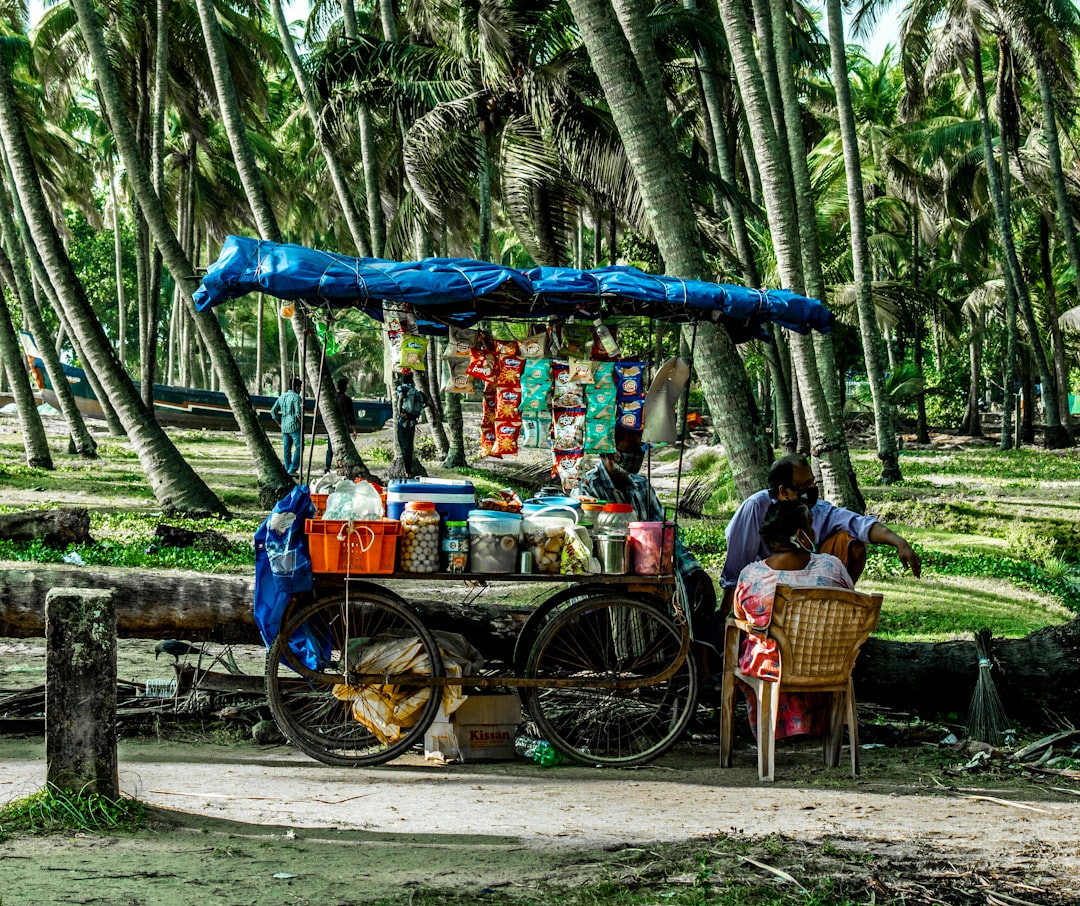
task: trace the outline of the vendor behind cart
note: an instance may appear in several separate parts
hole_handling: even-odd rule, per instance
[[[600,455],[598,464],[586,473],[580,484],[580,494],[611,502],[630,504],[637,519],[643,521],[665,521],[665,511],[648,479],[638,473],[644,460],[642,433],[617,425],[614,430],[616,452]],[[701,667],[704,677],[720,669],[720,631],[714,620],[717,598],[712,579],[680,539],[676,537],[674,549],[675,570],[689,612]]]

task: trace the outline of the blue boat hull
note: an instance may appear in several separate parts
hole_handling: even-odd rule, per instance
[[[201,389],[178,387],[154,383],[154,412],[160,425],[185,428],[236,431],[238,427],[225,394]],[[64,370],[79,410],[85,418],[104,419],[104,413],[82,369],[64,364]],[[387,401],[354,400],[357,432],[368,433],[380,430],[392,415],[392,404]],[[57,409],[58,401],[41,359],[35,357],[31,369],[44,401]],[[262,425],[271,431],[278,427],[269,413],[277,397],[271,396],[251,395],[251,401]],[[305,431],[310,431],[315,406],[312,398],[305,401],[306,408]],[[316,432],[324,433],[321,418],[316,418]],[[141,382],[134,381],[137,389]]]

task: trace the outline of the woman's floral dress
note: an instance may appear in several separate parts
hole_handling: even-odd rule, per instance
[[[764,628],[769,624],[777,585],[853,588],[853,584],[842,562],[829,554],[812,554],[806,568],[798,570],[774,570],[763,560],[748,564],[740,574],[736,588],[733,610],[736,617]],[[778,717],[775,735],[777,739],[803,734],[819,735],[822,731],[822,693],[785,693],[780,696]],[[779,656],[775,640],[747,635],[740,647],[739,668],[744,674],[775,682],[779,680]],[[755,695],[749,687],[739,683],[748,700],[750,725],[756,737],[757,708]]]

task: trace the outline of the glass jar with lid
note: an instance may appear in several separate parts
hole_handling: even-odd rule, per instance
[[[413,501],[407,503],[400,517],[401,529],[401,551],[400,562],[402,571],[421,573],[437,572],[439,566],[441,514],[436,510],[435,503],[424,501]]]
[[[609,502],[596,516],[594,531],[597,533],[615,530],[628,531],[630,523],[636,519],[631,504]]]

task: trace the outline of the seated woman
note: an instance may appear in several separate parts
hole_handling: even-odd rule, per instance
[[[733,611],[735,617],[765,628],[769,623],[777,585],[853,588],[851,579],[842,562],[832,555],[816,553],[810,511],[803,502],[795,500],[775,502],[769,508],[761,529],[761,537],[772,553],[768,558],[749,564],[741,570],[735,590]],[[780,696],[775,739],[803,734],[820,734],[822,730],[823,693],[785,693]],[[739,668],[745,674],[776,682],[779,678],[778,652],[775,640],[748,634],[740,647]],[[744,684],[739,684],[748,698],[750,723],[756,737],[757,706],[753,691]]]

